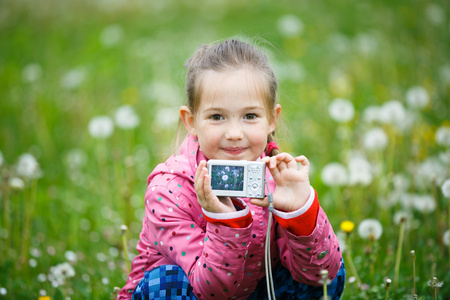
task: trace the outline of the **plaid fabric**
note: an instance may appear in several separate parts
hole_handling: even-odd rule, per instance
[[[304,299],[321,299],[323,296],[323,286],[311,286],[294,281],[289,271],[284,266],[280,265],[275,271],[273,275],[275,294],[277,300]],[[344,289],[345,279],[345,268],[343,259],[341,258],[342,265],[335,278],[327,287],[327,294],[330,296],[329,299],[336,300],[340,299]],[[264,300],[268,299],[267,294],[266,279],[264,278],[259,283],[256,289],[248,299],[251,300]]]
[[[192,291],[192,287],[189,282],[187,277],[184,272],[179,266],[173,265],[164,265],[150,271],[146,271],[143,278],[135,289],[132,296],[132,300],[167,300],[171,299],[176,300],[192,300],[196,299]]]
[[[146,271],[142,280],[141,280],[133,293],[132,300],[145,300],[149,299],[162,300],[167,300],[171,299],[182,300],[186,299],[193,300],[198,299],[194,296],[192,287],[189,282],[187,277],[182,269],[175,265],[164,265],[150,271]],[[323,286],[310,286],[294,281],[289,271],[281,265],[275,270],[273,275],[275,292],[277,300],[302,299],[320,299],[323,295]],[[342,265],[334,281],[327,286],[327,293],[332,300],[339,300],[344,290],[345,278],[345,269],[344,262],[341,257]],[[266,281],[264,277],[259,283],[256,289],[248,300],[268,300],[267,293]]]

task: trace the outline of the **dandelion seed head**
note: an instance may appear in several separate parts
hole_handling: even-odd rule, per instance
[[[303,23],[300,18],[295,15],[288,14],[279,18],[277,22],[278,31],[285,37],[291,37],[301,35],[303,32],[304,27]]]
[[[47,294],[46,290],[42,289],[39,291],[39,295],[42,296],[46,296]]]
[[[368,123],[382,122],[383,117],[382,115],[382,111],[381,107],[375,106],[369,106],[365,108],[363,112],[363,120]]]
[[[361,238],[370,239],[374,238],[373,239],[377,240],[381,237],[383,229],[381,224],[378,220],[374,219],[365,219],[359,224],[358,228],[358,232]]]
[[[66,89],[71,90],[78,88],[85,80],[87,76],[87,71],[85,67],[80,66],[78,67],[70,70],[65,73],[61,79],[61,86]]]
[[[109,283],[109,279],[105,277],[104,276],[101,280],[104,285],[108,285]]]
[[[420,109],[425,108],[429,103],[430,102],[429,95],[426,89],[420,86],[416,86],[409,88],[406,94],[406,100],[408,104],[411,108],[415,108]]]
[[[449,246],[450,242],[450,231],[448,230],[447,229],[443,235],[443,239],[442,237],[443,243],[447,246]]]
[[[439,25],[444,23],[446,18],[445,12],[439,5],[435,4],[428,4],[425,9],[425,15],[430,22],[436,25]]]
[[[437,144],[446,147],[450,147],[450,126],[442,126],[438,128],[435,134],[435,139]]]
[[[347,169],[341,164],[336,162],[328,164],[324,167],[321,173],[321,177],[323,182],[328,186],[342,186],[347,184],[348,182],[348,174]]]
[[[16,191],[24,189],[25,185],[24,181],[21,178],[17,177],[13,177],[9,179],[9,184],[12,190],[16,190]]]
[[[37,63],[30,63],[23,68],[21,73],[22,81],[27,83],[31,83],[36,81],[42,77],[42,67]]]
[[[105,47],[110,47],[118,44],[121,40],[123,38],[124,32],[123,28],[120,25],[116,24],[112,24],[110,25],[109,25],[103,29],[100,35],[100,40],[101,44]]]
[[[400,101],[396,100],[390,100],[392,101],[385,102],[381,107],[381,120],[383,123],[401,126],[403,123],[406,117],[406,113],[405,109],[403,105]]]
[[[388,137],[384,131],[380,128],[374,128],[365,133],[365,134],[363,138],[363,144],[365,149],[370,150],[382,150],[386,148],[388,144]]]
[[[415,182],[416,186],[420,188],[424,188],[431,187],[431,185],[435,183],[439,185],[443,183],[447,176],[447,169],[438,158],[434,157],[428,157],[422,162],[417,165],[414,173],[415,177]]]
[[[122,129],[132,129],[136,128],[139,124],[140,120],[139,116],[135,113],[135,111],[133,107],[129,105],[124,105],[120,107],[116,110],[115,117],[116,126]]]
[[[346,99],[339,98],[335,98],[330,104],[328,110],[329,108],[329,114],[333,120],[340,123],[344,123],[348,122],[352,120],[354,116],[354,106],[352,102]]]
[[[97,116],[92,119],[89,124],[88,129],[91,136],[95,138],[101,139],[105,139],[111,136],[114,130],[114,124],[110,117],[106,116]]]
[[[349,185],[357,185],[359,184],[365,186],[369,185],[373,179],[372,171],[372,167],[370,163],[366,158],[357,156],[351,158],[348,164],[349,176]]]
[[[29,266],[32,268],[35,268],[37,265],[37,260],[33,258],[30,258],[28,262],[29,262]]]
[[[85,151],[84,150],[75,148],[71,150],[66,154],[65,159],[68,166],[71,170],[74,170],[79,169],[85,166],[87,162],[87,155]]]
[[[0,287],[0,295],[6,295],[7,293],[7,289],[3,287]]]
[[[418,211],[426,214],[434,211],[436,207],[436,203],[434,198],[430,195],[416,195],[413,199],[413,204],[414,208]]]
[[[65,252],[65,257],[69,262],[73,262],[72,263],[77,261],[77,254],[74,252],[69,250]]]
[[[16,167],[17,173],[20,176],[26,178],[33,179],[38,178],[41,176],[41,172],[39,164],[33,155],[28,153],[25,153],[20,156]]]
[[[39,275],[38,273],[37,280],[40,282],[44,282],[48,279],[47,278],[46,274],[42,273],[40,273]]]

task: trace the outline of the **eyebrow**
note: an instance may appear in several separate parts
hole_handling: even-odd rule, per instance
[[[218,111],[225,111],[227,110],[221,107],[211,107],[206,109],[203,111],[207,113],[209,112]],[[250,107],[246,107],[242,108],[243,111],[248,110],[258,110],[263,109],[264,111],[264,107],[260,106],[248,106]]]

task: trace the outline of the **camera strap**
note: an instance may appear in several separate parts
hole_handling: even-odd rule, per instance
[[[273,214],[273,198],[272,194],[269,189],[269,186],[267,180],[265,180],[266,188],[267,186],[268,195],[267,195],[269,203],[269,216],[267,230],[265,248],[265,261],[266,281],[268,297],[268,300],[276,300],[274,287],[273,282],[271,262],[270,247],[270,237],[271,229]]]

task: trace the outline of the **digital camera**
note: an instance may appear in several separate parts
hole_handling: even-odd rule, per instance
[[[216,196],[241,197],[248,198],[265,198],[265,189],[264,185],[265,181],[266,162],[250,161],[243,160],[239,161],[229,160],[212,160],[207,161],[207,166],[211,180],[211,186],[213,191]]]

